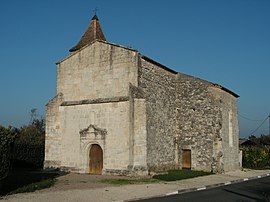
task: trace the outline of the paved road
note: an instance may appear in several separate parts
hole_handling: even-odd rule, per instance
[[[234,184],[210,189],[182,194],[174,195],[165,197],[149,199],[147,200],[141,200],[144,202],[157,202],[155,201],[162,202],[173,202],[177,201],[182,202],[191,202],[195,201],[206,202],[216,201],[220,202],[243,201],[247,202],[254,201],[258,202],[263,201],[270,201],[270,177],[267,177],[259,179],[246,181],[241,183]]]

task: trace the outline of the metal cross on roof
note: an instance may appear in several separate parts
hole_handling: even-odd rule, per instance
[[[93,11],[94,15],[96,15],[97,11],[98,11],[97,6]]]

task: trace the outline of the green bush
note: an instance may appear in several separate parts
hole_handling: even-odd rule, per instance
[[[43,166],[44,157],[45,137],[45,127],[44,120],[42,119],[40,120],[34,120],[33,123],[23,127],[20,129],[19,133],[14,142],[13,155],[13,161],[22,163],[26,165],[32,165],[32,167],[38,168],[42,168]]]
[[[10,161],[11,155],[11,144],[13,140],[14,136],[15,133],[11,127],[7,128],[0,126],[0,180],[6,177],[10,169],[11,165]]]
[[[243,162],[243,167],[248,168],[259,169],[266,168],[270,166],[269,155],[269,149],[268,149],[264,147],[244,147],[246,148],[242,148],[242,153],[243,157],[242,164]]]
[[[17,165],[19,161],[22,164],[37,168],[41,168],[43,167],[44,155],[44,144],[30,143],[24,142],[19,140],[15,140],[14,144],[13,159],[15,161],[17,161]]]

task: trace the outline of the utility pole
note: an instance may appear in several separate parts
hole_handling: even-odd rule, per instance
[[[29,124],[32,124],[35,119],[36,121],[38,114],[38,109],[37,108],[33,108],[32,110],[31,108],[30,115],[30,120]]]
[[[268,117],[269,121],[269,137],[270,135],[270,113]]]

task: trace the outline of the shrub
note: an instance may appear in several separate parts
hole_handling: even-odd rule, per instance
[[[7,128],[0,126],[0,180],[6,177],[10,169],[11,165],[10,161],[11,153],[11,144],[13,140],[15,134],[14,130],[11,127]]]
[[[270,163],[269,158],[269,151],[267,148],[263,147],[244,147],[246,148],[242,148],[243,160],[243,167],[250,168],[264,168],[269,167]]]
[[[44,155],[44,146],[43,144],[33,143],[28,143],[23,141],[17,140],[16,139],[14,143],[13,160],[15,164],[14,166],[22,167],[41,168],[43,167]]]
[[[30,124],[21,128],[19,134],[16,138],[14,142],[13,155],[13,160],[15,164],[15,166],[23,167],[42,168],[43,166],[44,157],[45,137],[45,127],[44,120],[42,119],[40,120],[35,120]]]

